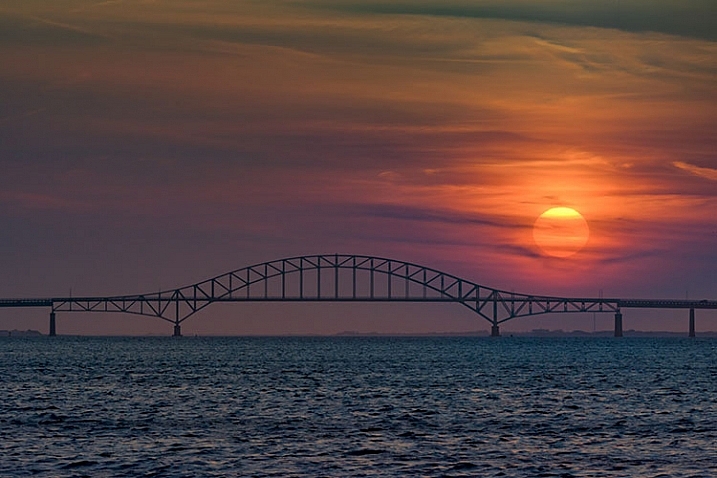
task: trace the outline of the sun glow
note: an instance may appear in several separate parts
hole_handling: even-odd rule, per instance
[[[579,212],[569,207],[554,207],[542,213],[537,219],[533,228],[533,236],[536,244],[544,254],[555,257],[563,258],[571,256],[581,250],[587,243],[589,236],[589,228],[587,222]]]

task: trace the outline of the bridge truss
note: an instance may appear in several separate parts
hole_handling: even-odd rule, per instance
[[[174,335],[181,335],[181,323],[211,304],[221,302],[279,301],[384,302],[451,302],[463,305],[491,324],[491,335],[499,336],[499,325],[514,318],[552,313],[605,312],[615,313],[615,336],[622,336],[622,322],[621,307],[690,308],[690,334],[694,336],[694,308],[717,308],[717,301],[660,301],[600,298],[568,298],[520,294],[487,287],[435,269],[407,262],[372,256],[333,254],[324,255],[300,256],[261,263],[232,271],[188,286],[153,293],[107,297],[65,297],[42,299],[0,299],[0,307],[51,307],[50,335],[55,335],[55,312],[118,312],[155,317],[174,324]]]

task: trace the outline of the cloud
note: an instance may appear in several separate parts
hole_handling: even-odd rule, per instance
[[[717,31],[714,27],[714,16],[717,12],[717,4],[712,0],[627,0],[619,2],[582,1],[566,0],[540,1],[514,0],[484,0],[479,2],[455,1],[408,1],[404,0],[384,1],[354,1],[332,2],[317,1],[312,4],[324,8],[345,10],[360,13],[444,16],[467,18],[479,18],[562,24],[616,29],[632,32],[645,32],[649,31],[712,40],[717,39]]]
[[[32,45],[36,46],[45,45],[59,46],[57,45],[88,46],[104,43],[109,39],[108,35],[70,23],[37,16],[23,16],[0,13],[0,46],[13,45]]]
[[[527,225],[514,222],[504,218],[490,217],[475,213],[454,211],[438,208],[431,208],[386,204],[362,204],[350,207],[354,212],[374,217],[403,220],[461,225],[473,225],[515,229],[523,229]]]
[[[676,167],[683,170],[688,172],[696,176],[702,177],[710,180],[717,181],[717,169],[712,168],[702,167],[679,161],[671,163]]]
[[[4,223],[47,222],[41,232],[17,225],[17,238],[42,237],[55,244],[56,224],[67,224],[67,241],[83,245],[90,230],[120,231],[105,240],[121,257],[127,240],[143,244],[132,257],[142,266],[158,247],[185,258],[203,243],[219,265],[240,246],[246,263],[307,250],[372,251],[379,255],[416,258],[416,262],[451,262],[469,278],[482,271],[495,286],[504,284],[528,290],[585,284],[616,283],[654,284],[644,267],[704,268],[705,273],[684,275],[697,284],[713,285],[714,229],[711,213],[717,207],[713,129],[717,42],[630,32],[653,30],[696,36],[715,2],[556,0],[433,0],[237,2],[133,2],[68,12],[52,0],[40,0],[0,11],[0,218]],[[551,260],[537,253],[529,229],[538,214],[553,205],[572,205],[585,214],[591,229],[591,242],[575,262]],[[34,258],[21,239],[6,238],[0,238],[0,248],[22,258]],[[696,34],[681,26],[678,10],[695,11]],[[165,248],[160,230],[174,241]],[[110,42],[92,32],[112,35]]]

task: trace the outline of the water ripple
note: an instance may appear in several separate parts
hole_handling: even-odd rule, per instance
[[[0,338],[0,476],[257,476],[522,476],[526,477],[717,476],[717,340],[646,339],[384,338],[70,338],[12,338]]]

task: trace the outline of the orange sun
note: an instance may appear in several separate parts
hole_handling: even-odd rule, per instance
[[[589,227],[582,215],[574,209],[567,207],[554,207],[542,213],[537,219],[533,228],[533,236],[536,244],[546,255],[563,258],[570,256],[581,250],[587,242],[589,237]]]

